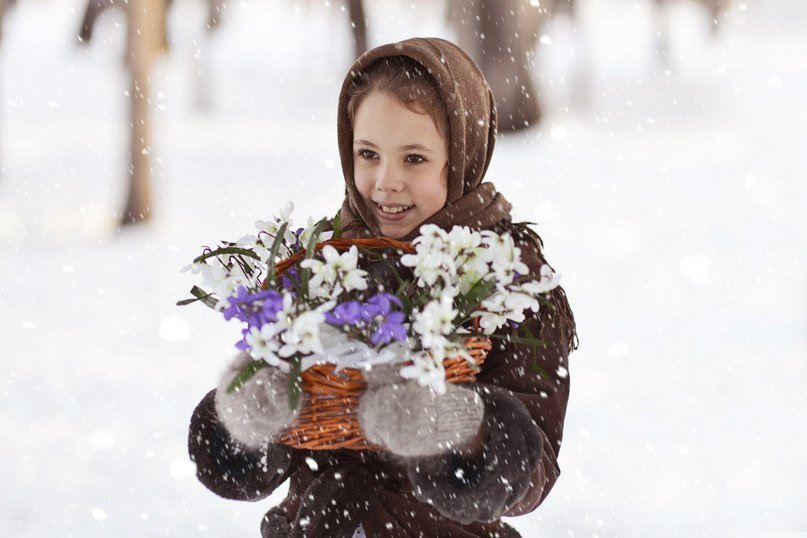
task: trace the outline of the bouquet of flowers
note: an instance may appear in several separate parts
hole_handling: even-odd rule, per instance
[[[288,373],[290,406],[296,406],[302,390],[301,378],[306,370],[327,363],[336,373],[343,369],[366,370],[377,364],[399,365],[399,374],[441,394],[446,390],[445,360],[460,358],[472,369],[479,369],[466,344],[470,336],[489,338],[505,324],[515,327],[524,320],[526,310],[538,311],[543,295],[557,286],[559,278],[546,264],[541,268],[539,280],[522,281],[529,271],[510,235],[455,226],[450,232],[433,225],[422,225],[419,236],[410,244],[386,238],[344,239],[339,218],[320,220],[295,229],[290,216],[294,206],[289,202],[273,220],[256,222],[257,233],[206,250],[184,269],[201,275],[203,283],[190,291],[194,298],[177,303],[181,305],[199,301],[220,312],[226,320],[237,319],[242,325],[242,338],[234,345],[252,357],[228,387],[232,392],[262,368],[273,367]],[[541,343],[529,335],[516,339],[533,344]]]

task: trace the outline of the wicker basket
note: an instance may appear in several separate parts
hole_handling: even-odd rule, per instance
[[[368,443],[364,438],[360,426],[357,412],[360,398],[367,386],[361,370],[350,368],[345,368],[336,373],[333,365],[316,365],[302,372],[302,382],[303,402],[298,424],[281,436],[279,443],[293,447],[316,450],[338,449],[369,450],[378,450],[379,446]],[[447,382],[456,383],[475,380],[476,373],[465,358],[449,358],[444,361]],[[473,336],[466,339],[465,346],[477,365],[480,367],[492,345],[489,338]]]
[[[298,423],[281,436],[279,443],[296,448],[315,450],[349,449],[356,450],[380,450],[378,446],[370,443],[363,437],[358,418],[359,399],[367,385],[361,370],[353,368],[344,368],[336,373],[334,365],[324,364],[311,367],[302,372],[302,407]],[[361,248],[380,249],[393,249],[411,253],[416,252],[412,244],[387,238],[354,239],[339,238],[317,243],[316,250],[328,244],[339,250],[346,250],[355,245]],[[457,383],[475,380],[476,372],[467,360],[461,357],[444,360],[447,382]],[[480,336],[470,336],[465,341],[465,347],[477,366],[481,366],[491,348],[491,339]],[[278,262],[275,272],[280,275],[304,258],[306,252],[300,251],[293,256]]]

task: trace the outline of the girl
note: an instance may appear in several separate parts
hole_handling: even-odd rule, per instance
[[[201,482],[222,497],[252,501],[264,498],[289,477],[290,483],[287,499],[267,513],[261,524],[262,536],[392,537],[427,536],[454,537],[492,536],[515,537],[520,535],[500,518],[530,513],[544,500],[560,474],[557,462],[569,389],[567,355],[577,347],[575,322],[562,287],[550,292],[551,307],[545,306],[518,326],[519,335],[531,334],[545,342],[538,348],[497,339],[475,382],[452,387],[441,397],[411,381],[391,384],[371,375],[359,412],[365,436],[385,449],[379,452],[298,450],[274,443],[272,438],[296,416],[278,409],[278,423],[265,424],[266,413],[285,401],[284,380],[263,376],[258,384],[266,389],[229,401],[223,390],[211,391],[198,406],[190,423],[189,450]],[[378,47],[362,55],[352,66],[341,88],[338,112],[338,141],[347,194],[340,212],[346,236],[383,236],[412,240],[422,224],[431,223],[445,229],[458,225],[511,233],[530,272],[524,279],[537,279],[544,260],[541,239],[523,223],[511,223],[510,205],[491,183],[482,183],[495,144],[496,114],[493,96],[480,70],[463,51],[446,40],[417,38]],[[258,408],[253,421],[242,410],[250,403]],[[516,329],[502,329],[499,334],[515,334]]]

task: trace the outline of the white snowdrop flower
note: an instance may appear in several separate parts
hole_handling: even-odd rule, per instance
[[[509,289],[501,289],[492,295],[484,299],[481,304],[482,310],[474,312],[473,316],[479,316],[479,324],[485,334],[491,334],[504,325],[508,320],[518,323],[525,321],[525,310],[531,310],[536,313],[541,305],[533,293],[525,293],[519,286]]]
[[[183,267],[180,272],[184,273],[185,272],[189,272],[192,274],[198,274],[202,271],[203,267],[207,265],[206,263],[202,262],[200,263],[192,263]]]
[[[287,201],[281,209],[280,211],[280,215],[277,216],[277,218],[283,221],[290,221],[292,211],[293,213],[294,206],[293,202]]]
[[[308,217],[306,225],[303,229],[299,235],[300,239],[300,243],[303,248],[307,248],[311,239],[313,235],[315,224],[312,217]],[[315,242],[319,241],[315,238]]]
[[[450,255],[453,259],[453,266],[456,267],[457,275],[456,282],[459,287],[459,292],[465,294],[478,282],[487,276],[490,272],[489,264],[484,256],[484,247],[482,243],[482,234],[465,227],[456,226],[448,233]],[[456,283],[452,280],[452,284]]]
[[[405,266],[412,267],[420,287],[429,287],[432,296],[436,298],[448,293],[455,295],[460,291],[456,288],[458,281],[457,276],[458,272],[457,261],[452,253],[452,243],[448,233],[435,225],[423,225],[420,230],[421,234],[412,242],[416,249],[416,253],[402,256],[401,263]],[[455,226],[454,237],[462,246],[474,242],[470,235],[470,231]]]
[[[421,336],[434,335],[446,335],[450,334],[454,326],[453,320],[459,314],[454,308],[453,300],[449,297],[444,296],[438,301],[431,301],[424,307],[422,311],[414,313],[414,321],[412,327],[415,332]]]
[[[480,232],[476,231],[472,231],[467,227],[454,226],[447,236],[447,241],[449,245],[451,255],[455,257],[459,256],[461,252],[475,251],[482,245],[482,236]]]
[[[336,297],[345,291],[367,290],[366,271],[357,268],[358,260],[358,248],[354,245],[346,252],[340,255],[334,247],[326,244],[321,251],[324,261],[312,258],[301,261],[300,266],[304,268],[310,268],[313,274],[309,282],[309,296],[313,298],[322,298],[331,299]]]
[[[456,264],[459,270],[458,280],[459,290],[462,294],[467,294],[474,285],[487,277],[490,273],[490,265],[480,256],[474,256],[458,261]]]
[[[419,385],[424,387],[429,386],[438,394],[445,394],[446,390],[445,379],[445,371],[442,360],[436,361],[429,354],[425,353],[417,353],[412,356],[412,364],[402,367],[399,373],[404,379],[415,379]]]
[[[251,247],[255,246],[258,240],[257,236],[247,234],[240,238],[236,243],[237,246],[242,247]]]
[[[314,298],[322,296],[327,296],[337,278],[338,272],[337,266],[339,255],[335,248],[327,244],[321,251],[324,261],[313,258],[306,259],[300,262],[300,268],[311,269],[312,275],[309,281],[309,295]],[[323,289],[323,285],[327,283],[330,286],[328,290]]]
[[[283,223],[283,222],[260,221],[256,221],[255,225],[260,231],[259,235],[263,240],[271,245],[278,233]],[[292,222],[289,221],[282,240],[286,245],[293,245],[296,241],[296,236],[292,227]],[[264,239],[264,235],[271,236],[268,238]]]
[[[294,302],[295,298],[291,293],[286,290],[282,290],[282,309],[277,312],[277,320],[274,324],[278,326],[279,330],[290,327],[294,319],[296,311],[296,307]]]
[[[475,364],[473,357],[469,354],[467,349],[463,343],[459,342],[454,342],[449,342],[444,351],[445,357],[451,357],[462,358],[471,363]],[[442,359],[440,361],[442,364]]]
[[[488,335],[492,334],[506,323],[507,317],[501,312],[486,310],[484,311],[476,311],[473,315],[479,318],[479,325],[483,332]]]
[[[315,228],[315,224],[312,218],[309,216],[306,226],[300,234],[300,243],[303,248],[307,248],[310,242]],[[330,239],[333,235],[333,231],[321,231],[315,240],[315,244]]]
[[[232,273],[225,267],[221,265],[213,266],[205,263],[203,264],[197,264],[203,280],[203,286],[212,292],[212,294],[221,299],[215,307],[220,310],[226,308],[229,304],[228,297],[232,295],[239,284],[249,284],[245,276],[236,272]]]
[[[484,241],[487,247],[484,256],[495,272],[498,284],[505,286],[511,284],[517,273],[524,275],[528,274],[529,270],[527,266],[520,260],[520,249],[514,245],[512,237],[508,234],[499,235],[491,231],[482,231]]]
[[[270,263],[276,263],[276,259],[271,259],[271,249],[265,246],[262,241],[258,241],[254,246],[253,249],[260,259],[261,263],[267,265]],[[278,258],[282,255],[278,252],[275,257]]]
[[[454,308],[453,297],[445,295],[438,300],[431,301],[420,311],[413,312],[412,330],[418,334],[423,348],[428,350],[441,361],[445,356],[445,351],[449,344],[447,337],[454,330],[454,320],[458,313]]]
[[[518,322],[524,321],[523,311],[529,309],[536,313],[539,309],[540,303],[533,294],[523,292],[518,288],[508,291],[505,295],[504,305],[507,312],[508,319]]]
[[[268,364],[274,366],[279,366],[280,360],[277,355],[280,348],[280,343],[278,340],[278,335],[284,328],[279,324],[271,323],[267,323],[259,328],[252,326],[245,337],[245,341],[250,348],[250,354],[254,359],[262,360]]]
[[[325,316],[323,312],[316,310],[302,312],[295,318],[287,330],[283,333],[282,337],[284,344],[279,351],[280,356],[285,357],[289,357],[299,352],[304,355],[315,353],[323,353],[324,351],[319,335],[321,326],[325,321]]]
[[[479,324],[485,334],[491,334],[504,325],[510,320],[519,323],[525,320],[524,309],[535,307],[536,312],[540,304],[532,295],[521,293],[515,293],[507,289],[501,289],[492,295],[484,299],[480,305],[482,309],[472,314],[479,317]]]
[[[542,264],[540,271],[540,281],[525,282],[518,287],[524,292],[536,295],[548,292],[557,287],[560,283],[560,274],[554,273],[550,266],[547,264]]]
[[[357,268],[358,258],[358,251],[356,246],[354,245],[344,254],[340,258],[340,270],[342,278],[341,282],[346,291],[363,290],[367,290],[366,272]]]
[[[279,215],[274,216],[274,221],[256,221],[255,225],[258,230],[271,236],[275,237],[283,223],[287,223],[287,228],[283,240],[289,245],[296,243],[296,236],[293,229],[293,222],[291,218],[291,214],[295,205],[291,202],[287,202],[281,209]],[[259,238],[262,235],[259,232]]]
[[[434,298],[442,295],[443,289],[451,286],[451,283],[456,281],[457,268],[452,257],[444,250],[431,250],[419,245],[416,254],[404,255],[401,259],[401,264],[414,268],[414,274],[418,279],[418,286],[423,287],[430,287]]]
[[[422,245],[424,249],[430,250],[437,249],[442,250],[445,245],[448,241],[448,235],[446,231],[434,224],[421,225],[420,234],[412,243],[416,245]]]

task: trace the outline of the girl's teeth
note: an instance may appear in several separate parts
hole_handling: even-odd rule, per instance
[[[410,208],[412,206],[398,207],[389,207],[381,205],[378,206],[384,211],[384,212],[393,214],[401,212],[406,210]]]

